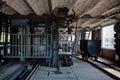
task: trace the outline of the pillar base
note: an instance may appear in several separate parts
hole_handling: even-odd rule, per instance
[[[55,74],[62,74],[62,72],[60,71],[54,71]]]

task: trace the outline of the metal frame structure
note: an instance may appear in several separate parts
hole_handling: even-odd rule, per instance
[[[72,34],[61,34],[59,35],[61,39],[60,41],[59,39],[59,43],[61,47],[63,47],[60,51],[59,49],[59,54],[67,54],[71,55],[72,53],[72,45],[73,43],[72,38]],[[65,50],[65,48],[66,48],[66,49]]]
[[[67,65],[71,66],[73,63],[73,57],[72,59],[73,55],[73,50],[72,52],[73,48],[72,50],[73,46],[73,41],[74,43],[73,35],[75,34],[71,34],[65,33],[67,34],[59,34],[59,44],[60,48],[59,51],[60,59],[62,59],[62,63],[64,63],[64,65],[65,65],[69,66]]]
[[[52,35],[50,34],[38,34],[34,33],[36,34],[10,34],[9,36],[13,37],[12,38],[13,41],[14,39],[14,43],[10,43],[6,45],[3,46],[5,46],[4,48],[4,50],[6,46],[7,50],[6,52],[8,52],[3,54],[7,54],[3,56],[6,58],[22,58],[20,57],[29,58],[51,58],[52,54],[52,49],[50,48],[52,43],[51,40],[52,42]],[[32,37],[33,44],[29,44],[31,43],[30,39],[31,40]],[[31,49],[32,47],[32,51]]]

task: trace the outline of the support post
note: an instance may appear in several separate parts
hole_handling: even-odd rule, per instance
[[[21,33],[21,45],[20,43],[21,47],[21,59],[20,57],[21,62],[24,62],[25,60],[24,55],[25,57],[25,45],[24,47],[25,43],[25,35],[22,34],[25,34],[25,30],[22,26]]]
[[[5,28],[5,40],[4,47],[5,45],[4,52],[5,57],[8,53],[7,50],[8,52],[7,48],[8,42],[8,25],[6,25]]]
[[[53,38],[54,42],[56,42],[55,46],[56,46],[55,52],[56,56],[55,55],[56,59],[56,68],[57,68],[55,72],[57,74],[61,74],[60,67],[61,65],[59,59],[59,30],[58,32],[60,25],[60,20],[61,19],[57,18],[55,24],[56,22],[56,25],[53,31],[54,33],[53,34]]]

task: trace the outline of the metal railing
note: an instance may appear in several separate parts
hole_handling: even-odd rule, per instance
[[[15,58],[22,58],[20,57],[27,58],[51,58],[52,54],[52,47],[51,49],[52,41],[52,35],[50,34],[9,34],[10,38],[11,39],[7,41],[10,41],[8,44],[4,45],[3,49],[4,53],[4,57]]]

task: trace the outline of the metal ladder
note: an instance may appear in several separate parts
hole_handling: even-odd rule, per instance
[[[75,36],[75,40],[73,46],[73,54],[75,54],[76,53],[79,46],[78,45],[81,38],[81,29],[78,28],[76,31]]]
[[[82,35],[80,34],[83,34],[84,30],[83,29],[79,29],[79,27],[76,31],[75,36],[75,40],[73,46],[73,54],[77,52],[77,49],[81,48],[79,46],[80,41],[79,43],[79,41],[82,39],[84,39]],[[85,33],[85,40],[89,40],[90,35],[90,31],[88,29],[88,33]]]

